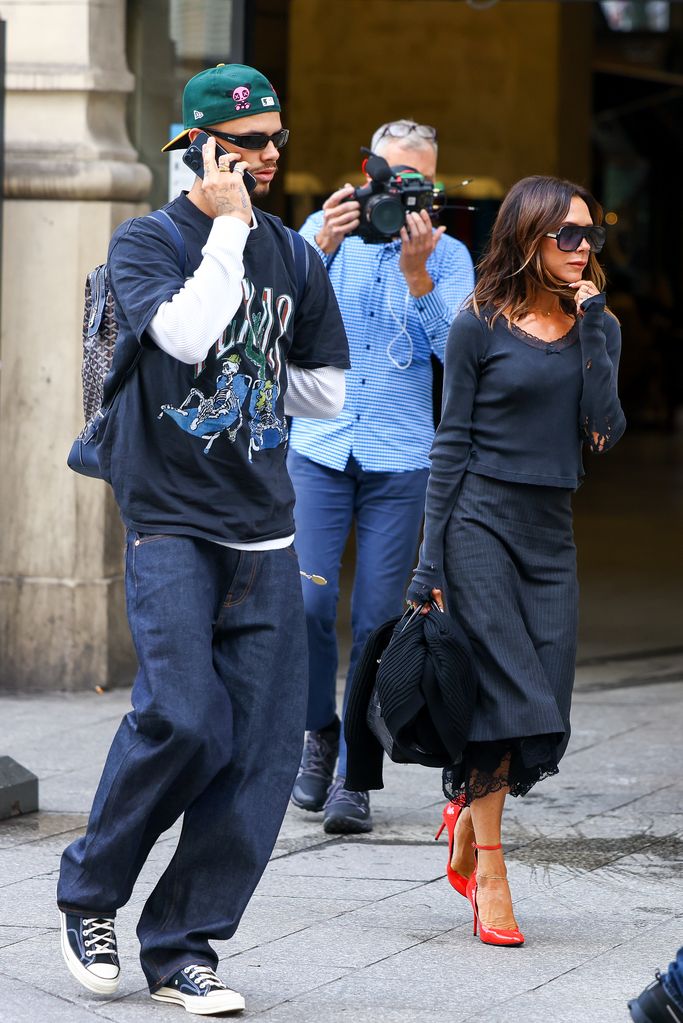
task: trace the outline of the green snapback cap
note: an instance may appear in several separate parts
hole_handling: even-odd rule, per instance
[[[187,135],[191,127],[204,127],[258,113],[281,110],[279,99],[273,87],[263,74],[251,67],[239,64],[220,64],[194,76],[186,85],[183,94],[183,118],[184,130],[164,146],[162,151],[186,148],[190,144]]]

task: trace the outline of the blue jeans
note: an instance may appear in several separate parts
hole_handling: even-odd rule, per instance
[[[183,826],[175,855],[144,906],[138,927],[142,966],[151,990],[158,989],[173,972],[191,963],[218,965],[209,939],[230,939],[269,859],[283,818],[299,762],[305,717],[307,664],[305,628],[298,560],[293,548],[261,552],[241,552],[187,536],[141,535],[128,531],[126,555],[126,593],[129,622],[140,666],[132,691],[133,710],[124,717],[115,736],[96,793],[86,833],[63,852],[58,890],[59,908],[83,916],[112,916],[128,901],[141,868],[157,838],[184,813]]]
[[[683,945],[678,951],[675,959],[670,965],[667,973],[662,975],[662,983],[665,990],[677,1006],[683,1009]]]
[[[415,563],[419,533],[423,515],[428,470],[389,473],[364,471],[352,456],[343,471],[331,469],[307,458],[290,448],[287,464],[296,494],[295,516],[299,557],[303,571],[323,575],[329,583],[320,587],[305,579],[303,585],[309,652],[309,689],[307,729],[315,730],[332,723],[336,712],[336,681],[338,662],[336,623],[341,557],[354,518],[356,526],[356,562],[351,604],[352,644],[344,703],[344,709],[355,667],[368,634],[384,621],[402,611],[408,577]],[[337,772],[343,777],[346,772],[346,746],[342,734]]]

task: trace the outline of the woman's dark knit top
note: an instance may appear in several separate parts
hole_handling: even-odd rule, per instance
[[[604,294],[587,299],[581,306],[583,314],[566,336],[554,342],[545,342],[512,327],[502,315],[490,327],[491,309],[478,316],[471,310],[462,311],[452,324],[446,348],[442,418],[430,453],[431,467],[426,502],[425,529],[419,564],[408,592],[409,599],[420,600],[434,587],[442,588],[444,535],[465,471],[510,482],[575,489],[583,476],[582,446],[585,442],[594,453],[608,450],[624,433],[625,421],[617,393],[617,376],[621,342],[618,320],[606,310]]]

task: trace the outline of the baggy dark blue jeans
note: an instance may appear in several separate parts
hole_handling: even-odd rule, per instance
[[[329,581],[325,587],[303,580],[309,655],[309,695],[306,728],[315,730],[327,726],[335,717],[338,658],[336,623],[341,557],[354,519],[356,527],[356,566],[351,604],[352,643],[344,703],[344,711],[355,667],[368,635],[388,618],[401,613],[410,570],[415,566],[420,526],[423,518],[428,469],[402,472],[366,472],[351,455],[343,472],[312,461],[289,447],[288,468],[296,493],[295,515],[298,553],[303,571],[324,576]],[[347,753],[342,730],[337,774],[345,776]]]
[[[175,855],[144,906],[138,927],[142,966],[151,990],[158,989],[175,970],[196,962],[216,968],[217,957],[208,940],[231,938],[265,868],[280,829],[299,762],[305,719],[307,684],[306,634],[298,559],[293,547],[269,551],[239,551],[191,537],[127,533],[126,592],[128,617],[140,667],[132,690],[132,711],[124,717],[114,739],[98,786],[85,836],[72,843],[63,854],[57,900],[62,910],[85,916],[112,916],[129,900],[137,877],[156,839],[184,813],[183,826]]]

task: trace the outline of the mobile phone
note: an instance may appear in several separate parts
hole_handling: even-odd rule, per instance
[[[200,132],[183,154],[182,160],[198,177],[203,178],[204,174],[204,160],[202,150],[203,145],[208,141],[209,137],[206,132]],[[244,183],[248,193],[252,192],[257,183],[253,175],[245,170],[243,175]],[[217,162],[220,155],[227,155],[226,151],[216,140],[215,157]],[[231,167],[238,161],[234,161]]]

